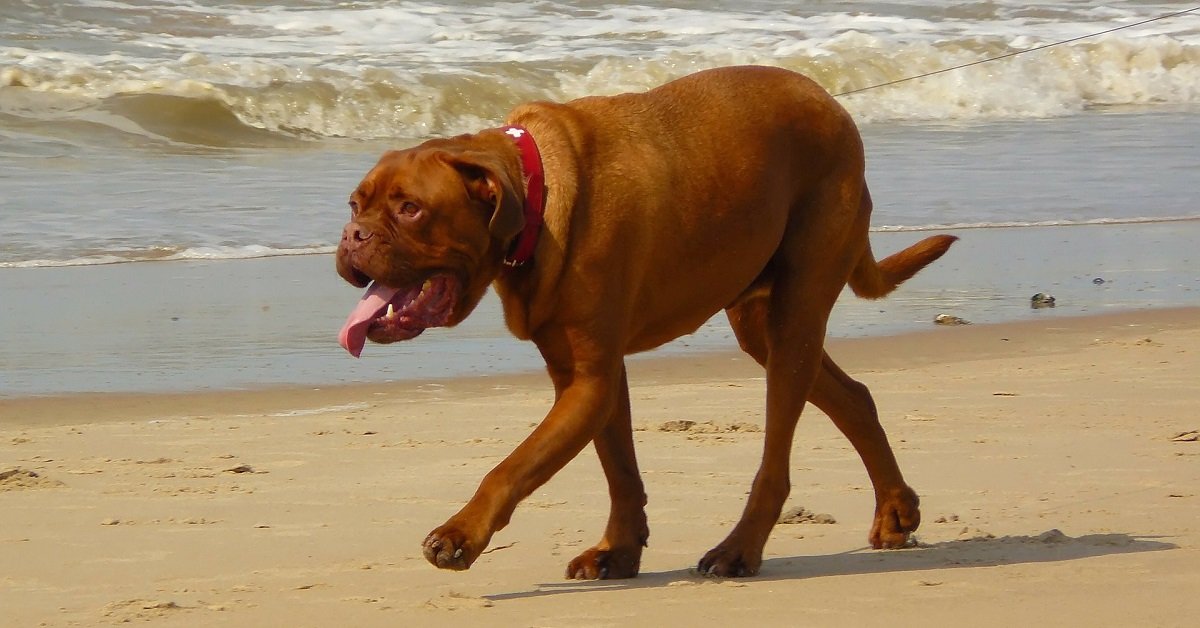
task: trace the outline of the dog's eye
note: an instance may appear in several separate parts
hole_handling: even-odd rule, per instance
[[[401,217],[412,218],[418,217],[422,213],[422,209],[417,205],[410,201],[405,201],[400,203],[397,208],[397,212]]]
[[[348,204],[351,211],[352,216],[358,215],[359,210],[359,204],[354,200],[350,200]]]

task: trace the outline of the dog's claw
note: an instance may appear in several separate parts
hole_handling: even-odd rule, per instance
[[[906,547],[911,543],[912,534],[920,525],[919,497],[909,486],[903,486],[877,497],[876,513],[868,539],[871,546],[875,549],[890,549]]]
[[[746,551],[734,548],[728,548],[723,544],[709,552],[699,561],[697,568],[698,572],[707,577],[748,577],[757,575],[761,562],[761,558],[756,559],[749,557]]]
[[[423,543],[423,554],[430,563],[441,569],[460,570],[467,570],[479,554],[472,550],[472,546],[463,533],[453,527],[443,526],[428,535]]]
[[[640,547],[625,549],[612,548],[603,550],[594,547],[587,550],[570,562],[567,568],[566,575],[567,579],[588,580],[596,579],[600,580],[632,578],[638,574],[641,554]]]

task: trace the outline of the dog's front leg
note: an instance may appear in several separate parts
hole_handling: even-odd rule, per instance
[[[599,542],[576,557],[567,566],[566,577],[573,579],[601,579],[632,578],[638,574],[643,547],[647,545],[649,533],[645,511],[646,496],[636,460],[631,420],[631,413],[627,377],[623,368],[619,396],[614,412],[594,439],[594,444],[608,483],[610,496],[610,514],[604,533]]]
[[[547,481],[581,451],[596,435],[613,412],[619,398],[621,369],[619,360],[610,368],[574,369],[568,384],[562,387],[548,416],[509,456],[486,475],[474,496],[459,512],[429,534],[423,544],[424,555],[431,563],[442,569],[467,570],[489,543],[492,535],[506,525],[519,502]]]

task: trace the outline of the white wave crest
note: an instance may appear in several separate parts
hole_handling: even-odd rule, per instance
[[[295,248],[277,248],[260,245],[222,247],[218,246],[206,247],[191,247],[176,251],[160,248],[103,253],[63,259],[41,259],[0,262],[0,268],[27,268],[87,266],[142,262],[253,259],[259,258],[304,255],[330,254],[336,251],[336,246],[319,246]]]
[[[101,55],[75,51],[0,47],[0,112],[39,116],[2,98],[7,86],[58,96],[62,102],[37,101],[44,117],[72,116],[115,95],[160,94],[217,102],[249,128],[300,137],[413,138],[470,131],[498,122],[513,105],[529,99],[565,100],[588,95],[641,91],[696,70],[731,64],[779,65],[805,73],[836,94],[1022,51],[1142,19],[1150,8],[1068,7],[1033,9],[1004,3],[978,8],[983,17],[959,20],[950,9],[934,9],[925,17],[836,12],[820,13],[607,5],[588,12],[566,3],[520,3],[483,7],[465,16],[433,1],[395,7],[364,4],[298,11],[285,7],[212,7],[229,32],[192,34],[125,33],[158,56],[140,59],[130,48]],[[1104,106],[1200,105],[1200,42],[1186,16],[848,96],[843,100],[859,121],[962,121],[1053,117]]]
[[[844,97],[843,102],[858,121],[958,121],[1043,118],[1067,115],[1095,107],[1126,105],[1200,105],[1200,46],[1163,35],[1139,38],[1111,37],[1065,45],[862,92]],[[654,63],[632,64],[622,59],[605,59],[583,74],[560,73],[561,92],[565,97],[638,91],[690,72],[719,65],[748,64],[780,65],[809,75],[835,95],[992,58],[1038,45],[1031,41],[1019,49],[997,38],[899,43],[860,32],[848,32],[815,46],[809,41],[781,48],[778,55],[746,51],[727,51],[698,56],[680,52]]]
[[[997,221],[952,223],[921,225],[887,225],[873,226],[870,230],[874,232],[910,232],[1007,228],[1071,227],[1077,226],[1130,225],[1144,224],[1200,221],[1200,215],[1182,216],[1107,218],[1080,220],[1059,219],[1036,221]]]

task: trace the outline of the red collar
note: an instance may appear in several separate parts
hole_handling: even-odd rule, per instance
[[[503,132],[513,139],[520,153],[526,186],[524,210],[524,228],[514,242],[504,261],[505,265],[512,267],[518,267],[528,262],[533,258],[544,217],[545,180],[543,167],[538,149],[531,134],[523,127],[510,125],[502,128]]]

